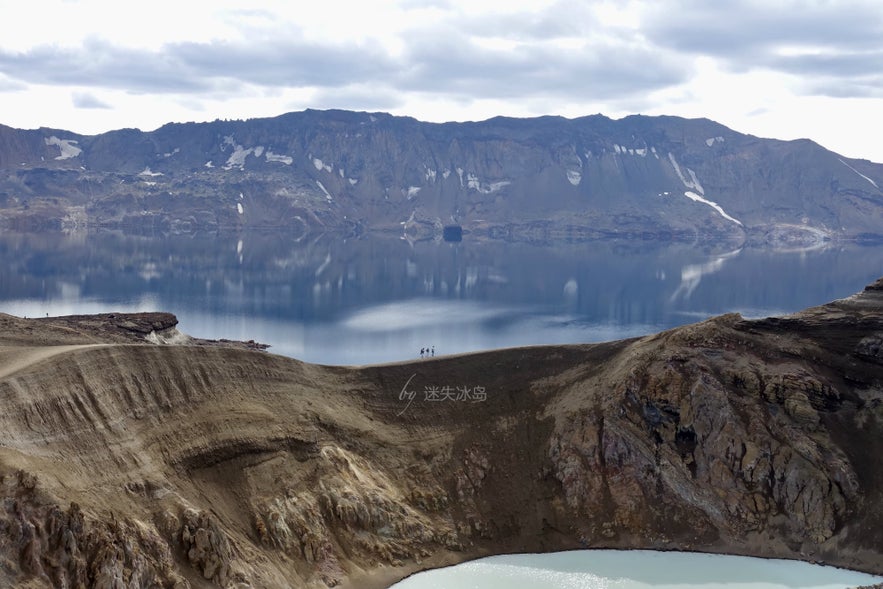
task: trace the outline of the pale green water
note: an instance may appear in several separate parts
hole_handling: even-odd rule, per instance
[[[840,589],[883,582],[883,578],[847,570],[794,561],[689,553],[637,551],[587,550],[546,554],[530,554],[494,556],[451,567],[429,571],[415,575],[395,585],[391,589]]]

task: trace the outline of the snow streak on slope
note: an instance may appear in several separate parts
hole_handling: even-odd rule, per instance
[[[693,189],[697,191],[701,194],[705,192],[694,172],[689,168],[685,168],[690,177],[689,181],[684,175],[673,154],[669,153],[668,155],[670,162],[679,178],[685,186],[685,187]]]
[[[861,173],[841,159],[839,161],[851,170],[870,183],[876,188],[880,190],[878,186],[875,181]]]
[[[731,221],[741,226],[743,225],[742,222],[726,213],[717,203],[710,201],[695,193],[687,190],[684,194],[690,199],[707,205],[713,208],[722,216],[726,219]]]

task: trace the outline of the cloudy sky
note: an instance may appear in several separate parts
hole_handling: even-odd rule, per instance
[[[20,128],[53,127],[89,134],[130,126],[149,131],[167,122],[264,117],[307,108],[384,111],[429,121],[478,120],[497,115],[524,116],[551,114],[573,117],[599,113],[615,118],[637,113],[711,118],[738,131],[785,139],[808,137],[844,155],[883,162],[883,6],[879,0],[614,0],[252,0],[117,2],[80,0],[42,0],[35,2],[0,0],[0,123]]]

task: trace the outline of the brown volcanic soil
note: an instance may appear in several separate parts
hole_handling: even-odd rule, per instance
[[[311,365],[231,343],[199,342],[177,333],[172,315],[152,314],[30,319],[0,316],[0,587],[384,587],[414,570],[495,553],[601,547],[684,549],[815,560],[883,574],[883,284],[882,280],[858,295],[788,317],[746,321],[733,314],[639,339],[602,344],[511,349],[390,365],[346,368]]]

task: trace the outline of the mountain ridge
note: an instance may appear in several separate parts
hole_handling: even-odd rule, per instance
[[[428,123],[382,113],[307,110],[270,118],[204,123],[170,123],[148,133],[128,128],[90,136],[45,128],[27,131],[0,126],[0,226],[11,228],[150,228],[158,231],[235,230],[250,227],[276,227],[294,231],[393,232],[416,238],[439,238],[445,225],[455,224],[477,237],[523,240],[590,239],[618,236],[687,240],[705,239],[816,244],[820,240],[883,240],[883,164],[841,157],[809,140],[780,141],[741,134],[711,120],[635,115],[616,120],[598,114],[574,119],[547,117],[524,119],[501,117],[466,123]]]

